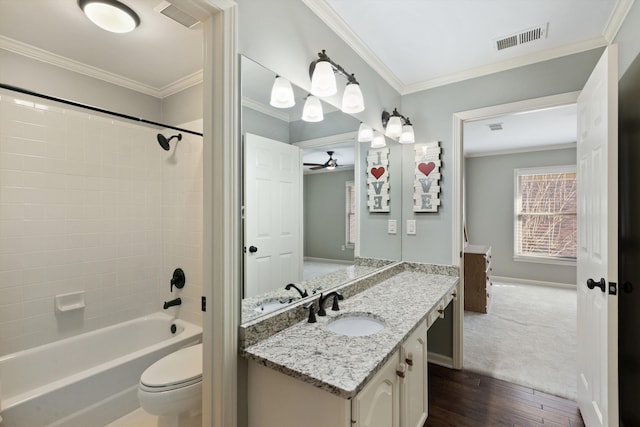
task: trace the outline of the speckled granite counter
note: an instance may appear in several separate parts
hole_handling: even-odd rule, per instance
[[[365,291],[340,302],[341,311],[337,312],[327,311],[327,317],[318,317],[318,322],[311,324],[303,321],[245,349],[243,355],[249,359],[306,382],[346,399],[354,397],[377,371],[394,353],[408,336],[453,289],[458,282],[458,276],[431,274],[407,268]],[[330,332],[324,327],[330,319],[351,312],[370,313],[384,319],[386,326],[383,330],[373,335],[362,337],[349,337]]]

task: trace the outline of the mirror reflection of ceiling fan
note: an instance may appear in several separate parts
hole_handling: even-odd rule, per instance
[[[328,169],[333,169],[339,166],[336,159],[333,158],[334,151],[327,151],[328,156],[329,154],[329,158],[324,164],[314,163],[303,163],[304,166],[313,166],[309,169],[311,170]]]

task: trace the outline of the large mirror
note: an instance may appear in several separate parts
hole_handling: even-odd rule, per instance
[[[322,101],[323,120],[315,122],[302,120],[303,108],[308,93],[293,85],[295,105],[287,108],[275,108],[270,105],[270,97],[276,74],[243,55],[240,60],[242,109],[241,116],[241,130],[243,141],[243,208],[244,268],[242,319],[243,323],[284,308],[290,304],[315,293],[323,292],[401,259],[400,233],[387,233],[390,214],[399,219],[400,199],[393,200],[397,212],[369,214],[367,206],[366,158],[370,143],[357,143],[359,120]],[[390,153],[400,162],[401,154],[396,143],[388,140]],[[397,179],[394,195],[399,198],[401,193]]]

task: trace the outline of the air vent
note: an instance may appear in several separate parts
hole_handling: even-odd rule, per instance
[[[502,124],[503,123],[492,123],[494,124],[489,124],[487,125],[491,131],[503,130],[501,129],[503,129]]]
[[[515,34],[500,38],[495,40],[496,46],[498,51],[535,41],[546,37],[548,30],[548,22],[547,24],[525,30]]]
[[[162,3],[157,6],[154,10],[168,17],[182,25],[188,28],[192,28],[200,22],[197,19],[178,8],[167,1],[163,1]]]

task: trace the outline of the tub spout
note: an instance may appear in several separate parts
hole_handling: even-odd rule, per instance
[[[174,300],[164,302],[163,309],[167,309],[170,307],[181,305],[181,298],[175,298],[177,299],[172,299]]]

